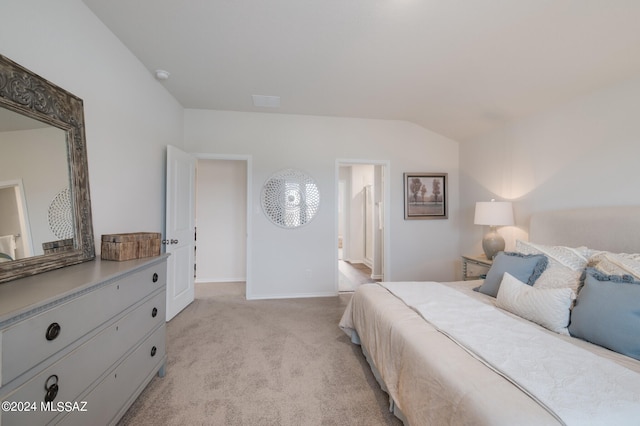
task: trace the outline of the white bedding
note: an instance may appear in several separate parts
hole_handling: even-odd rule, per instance
[[[536,324],[519,321],[495,307],[480,302],[450,287],[435,282],[383,283],[382,285],[465,350],[528,394],[566,425],[636,424],[640,418],[640,375],[605,358],[600,357],[585,349],[573,345],[543,331]]]
[[[385,384],[390,396],[412,426],[457,424],[482,425],[557,425],[563,423],[543,406],[528,394],[496,372],[427,322],[415,311],[379,284],[363,285],[355,292],[339,325],[349,334],[356,332]],[[628,371],[630,377],[637,377],[640,372],[640,362],[582,341],[550,332],[534,324],[530,324],[543,335],[574,348],[581,348],[591,355],[612,361],[616,370]],[[470,290],[480,282],[446,283],[482,305],[493,305],[496,300]],[[580,402],[578,402],[568,418],[563,409],[553,408],[568,423],[580,418]],[[607,410],[613,415],[618,415],[618,402],[601,400],[599,416]],[[579,360],[566,366],[577,374],[582,374],[584,365]],[[600,383],[585,389],[586,393],[607,393]],[[531,323],[504,312],[504,316],[517,323]],[[606,424],[624,424],[611,417]],[[563,392],[562,386],[555,385],[555,391]],[[419,300],[420,295],[412,294],[409,298]],[[555,398],[552,392],[550,396],[538,398]],[[636,415],[633,424],[638,424]],[[456,316],[466,314],[464,310]],[[475,325],[473,320],[468,325]]]

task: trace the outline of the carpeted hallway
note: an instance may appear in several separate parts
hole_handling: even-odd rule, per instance
[[[378,386],[358,346],[353,345],[337,325],[351,294],[328,298],[246,301],[240,284],[197,284],[196,300],[167,325],[168,372],[164,378],[155,377],[121,421],[121,425],[401,425],[400,421],[388,412],[388,397]]]

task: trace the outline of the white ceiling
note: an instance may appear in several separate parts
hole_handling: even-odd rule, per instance
[[[640,0],[176,0],[82,0],[150,70],[165,69],[172,74],[163,84],[185,108],[196,108],[408,120],[461,142],[563,101],[640,74]],[[252,94],[281,96],[281,108],[273,109],[253,107]]]

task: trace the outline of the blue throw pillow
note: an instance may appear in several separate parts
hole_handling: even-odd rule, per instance
[[[537,279],[547,267],[548,261],[547,256],[540,254],[534,254],[528,255],[512,252],[501,252],[496,255],[483,283],[478,289],[479,292],[496,297],[505,272],[507,272],[520,281],[532,286]]]
[[[587,268],[583,285],[578,294],[576,302],[571,314],[569,333],[573,336],[607,348],[627,356],[640,360],[640,282],[629,275],[605,275],[592,268]]]

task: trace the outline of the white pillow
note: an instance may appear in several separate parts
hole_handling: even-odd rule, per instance
[[[632,275],[636,280],[640,280],[640,254],[615,253],[604,251],[595,252],[589,259],[589,265],[601,272],[608,275]]]
[[[570,316],[570,308],[575,297],[574,291],[569,288],[537,288],[526,284],[518,280],[508,273],[505,273],[497,295],[497,306],[523,318],[541,325],[550,330],[562,334],[569,335],[567,328]]]
[[[545,270],[535,283],[534,286],[538,288],[563,288],[570,287],[575,293],[579,286],[582,273],[588,262],[589,250],[587,247],[582,247],[574,248],[562,246],[551,246],[516,240],[516,251],[525,254],[545,254],[550,262]]]

